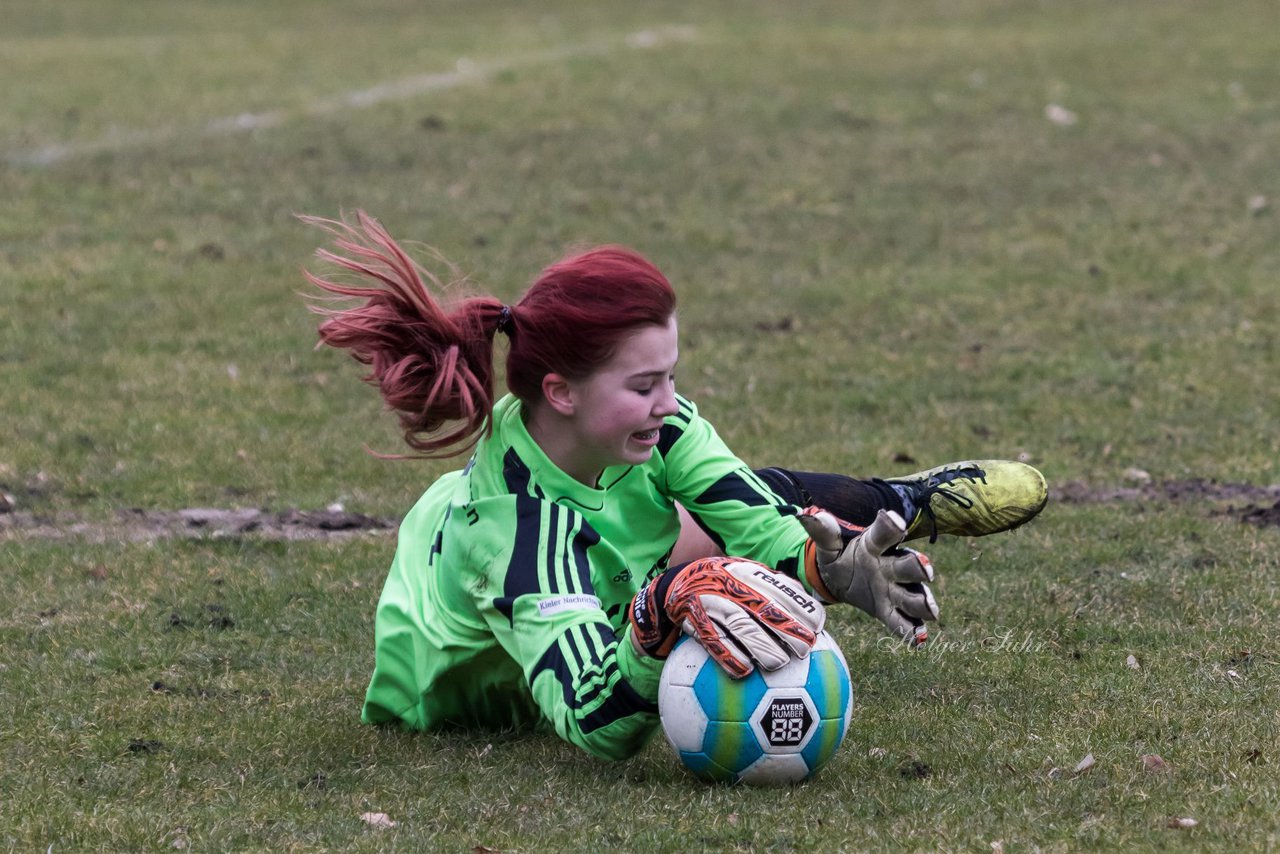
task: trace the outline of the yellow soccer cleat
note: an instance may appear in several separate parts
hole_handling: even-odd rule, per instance
[[[1048,496],[1045,478],[1036,468],[1018,462],[995,460],[979,460],[947,464],[905,477],[886,480],[915,510],[910,522],[905,539],[913,539],[929,535],[931,543],[941,534],[972,537],[983,536],[1014,529],[1035,517],[1046,505]]]

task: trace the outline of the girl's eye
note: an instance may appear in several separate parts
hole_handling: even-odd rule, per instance
[[[656,387],[656,383],[646,387],[632,389],[638,394],[642,396],[647,396],[653,392]],[[675,382],[675,374],[673,373],[668,376],[666,381],[670,383],[673,387]]]

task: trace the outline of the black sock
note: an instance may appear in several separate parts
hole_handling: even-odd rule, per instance
[[[756,475],[766,482],[782,499],[803,507],[816,505],[855,525],[866,526],[872,523],[880,509],[893,510],[905,516],[907,511],[900,495],[891,485],[880,479],[862,480],[836,474],[795,471],[773,467],[755,471]]]

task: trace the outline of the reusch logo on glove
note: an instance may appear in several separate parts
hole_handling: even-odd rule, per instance
[[[778,576],[763,569],[758,569],[753,572],[753,576],[762,580],[786,595],[803,608],[806,612],[811,614],[815,612],[815,601],[810,597],[797,591]]]

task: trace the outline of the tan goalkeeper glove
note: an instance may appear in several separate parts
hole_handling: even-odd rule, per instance
[[[777,574],[762,564],[741,558],[715,557],[692,561],[665,571],[637,593],[629,609],[633,643],[639,653],[664,660],[682,633],[692,635],[727,673],[737,679],[749,674],[757,663],[765,671],[777,670],[792,659],[807,656],[826,620],[823,604],[805,592],[797,580]]]
[[[923,621],[938,619],[938,607],[927,584],[934,576],[931,564],[924,554],[899,546],[906,532],[906,524],[897,512],[881,510],[873,524],[865,529],[847,523],[822,508],[810,507],[797,517],[811,538],[806,547],[805,574],[812,587],[825,599],[854,605],[883,622],[893,634],[903,638],[914,647],[924,644],[929,637]]]

